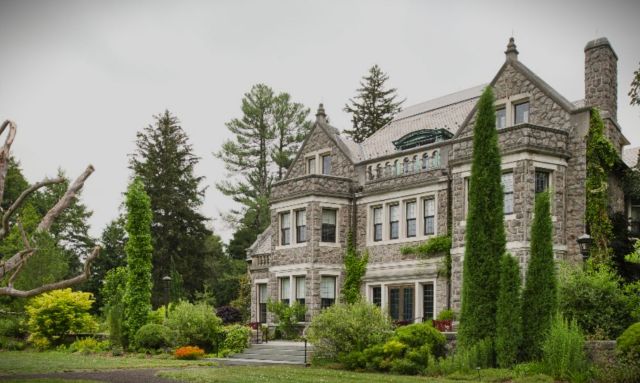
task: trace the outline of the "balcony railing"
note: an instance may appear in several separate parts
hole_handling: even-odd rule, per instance
[[[434,152],[434,155],[430,157],[426,156],[420,157],[415,156],[412,158],[406,157],[402,160],[398,159],[392,162],[380,163],[376,165],[369,165],[367,168],[367,181],[382,180],[400,176],[425,172],[443,167],[442,166],[439,152]]]
[[[268,254],[263,254],[259,255],[255,255],[250,259],[252,259],[251,268],[259,268],[268,267],[270,264],[270,255]]]

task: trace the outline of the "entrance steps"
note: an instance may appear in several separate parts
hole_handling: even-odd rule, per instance
[[[278,341],[270,341],[267,343],[253,344],[241,353],[235,354],[227,358],[220,358],[212,359],[227,365],[272,365],[276,364],[297,365],[305,366],[305,347],[304,342]],[[306,350],[306,363],[309,364],[312,347],[308,344]]]

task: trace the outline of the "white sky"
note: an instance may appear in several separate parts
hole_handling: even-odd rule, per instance
[[[314,115],[318,102],[323,102],[333,125],[341,129],[348,127],[349,117],[341,110],[370,66],[376,63],[391,76],[390,82],[407,101],[406,106],[490,81],[502,63],[508,38],[513,34],[520,52],[519,59],[571,101],[583,98],[584,43],[602,35],[608,37],[619,57],[619,121],[632,145],[640,144],[640,107],[630,107],[627,94],[634,70],[640,61],[640,1],[450,1],[171,1],[0,1],[0,120],[13,119],[20,127],[13,150],[30,182],[54,175],[60,166],[74,179],[90,162],[97,168],[83,191],[83,200],[93,212],[92,233],[98,237],[106,223],[116,217],[130,174],[127,155],[134,150],[135,133],[153,121],[151,117],[167,108],[179,117],[201,161],[195,173],[206,176],[207,193],[202,213],[213,219],[215,231],[228,241],[232,231],[220,220],[220,213],[229,210],[233,203],[216,190],[213,183],[226,177],[222,162],[211,156],[229,135],[224,123],[240,115],[240,100],[253,84],[263,82],[307,105]]]

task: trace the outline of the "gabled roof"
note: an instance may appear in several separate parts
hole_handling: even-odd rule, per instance
[[[257,255],[267,254],[271,253],[271,246],[272,230],[270,226],[262,232],[256,239],[252,245],[247,249],[247,259],[250,259],[252,256]]]

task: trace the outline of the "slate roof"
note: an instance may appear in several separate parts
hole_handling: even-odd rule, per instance
[[[359,161],[363,161],[395,153],[397,152],[392,142],[411,132],[422,129],[445,129],[455,134],[476,103],[487,83],[408,107],[396,115],[394,120],[360,144],[362,155]]]
[[[267,254],[271,253],[271,246],[272,230],[270,225],[268,228],[259,235],[255,241],[247,250],[247,258],[250,259],[254,255],[258,255]]]
[[[636,166],[638,161],[638,154],[640,150],[640,147],[633,147],[629,148],[626,148],[623,150],[622,157],[623,162],[629,167],[632,168]]]

